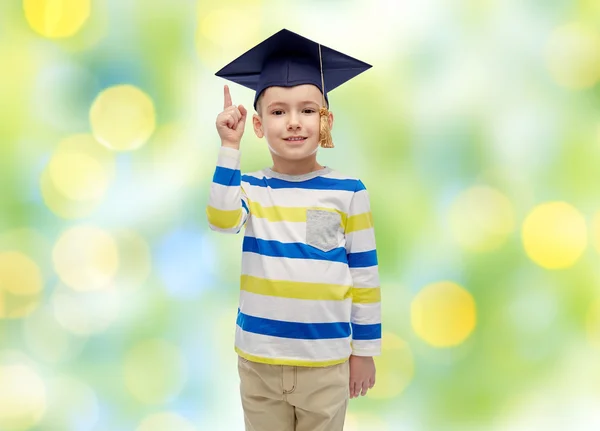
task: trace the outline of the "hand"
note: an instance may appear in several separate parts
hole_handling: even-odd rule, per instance
[[[368,389],[374,388],[376,371],[373,357],[367,357],[351,355],[349,360],[350,370],[350,380],[349,384],[350,394],[350,398],[353,398],[366,395]]]
[[[244,130],[247,115],[247,111],[242,105],[236,106],[232,104],[232,101],[228,86],[224,85],[224,110],[217,117],[216,124],[217,130],[223,146],[239,149],[240,143]]]

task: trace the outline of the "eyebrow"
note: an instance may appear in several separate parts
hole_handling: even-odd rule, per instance
[[[271,102],[267,107],[267,109],[272,109],[272,107],[277,106],[283,106],[287,107],[288,105],[287,103],[283,102]],[[298,103],[301,105],[311,104],[319,106],[319,105],[317,102],[309,100],[306,100]]]

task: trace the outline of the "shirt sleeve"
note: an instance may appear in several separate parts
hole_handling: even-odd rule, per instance
[[[216,169],[213,178],[211,185],[208,203],[206,209],[206,213],[209,225],[212,230],[227,233],[239,233],[241,229],[247,221],[249,214],[248,200],[241,184],[240,157],[240,151],[231,148],[221,147],[219,151]]]
[[[374,228],[369,195],[363,183],[359,180],[350,204],[346,226],[346,249],[349,267],[353,283],[352,294],[351,326],[352,330],[352,354],[358,356],[377,356],[381,354],[381,296]]]

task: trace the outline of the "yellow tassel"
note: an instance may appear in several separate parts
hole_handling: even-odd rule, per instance
[[[335,148],[333,143],[331,134],[331,130],[329,126],[329,110],[325,107],[320,108],[320,139],[319,143],[322,148]]]

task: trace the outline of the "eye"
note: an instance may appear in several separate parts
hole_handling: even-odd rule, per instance
[[[283,111],[281,110],[274,110],[273,112],[272,110],[272,115],[276,115],[276,116],[284,114],[283,113]]]
[[[315,110],[311,108],[307,108],[306,110],[305,108],[303,112],[309,114],[315,113],[316,112]]]

